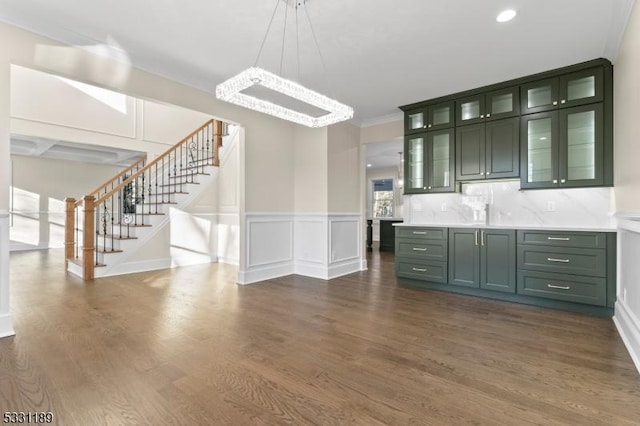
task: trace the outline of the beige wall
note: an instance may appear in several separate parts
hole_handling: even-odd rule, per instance
[[[402,139],[404,134],[404,128],[403,119],[394,121],[360,128],[360,143],[365,144],[379,142],[384,142],[396,139]]]
[[[11,248],[16,249],[64,247],[65,198],[70,197],[78,199],[121,170],[120,168],[113,166],[32,157],[16,156],[10,157],[13,171],[13,212],[10,230]]]
[[[137,98],[67,79],[62,79],[54,75],[15,65],[11,69],[11,129],[13,133],[88,144],[107,146],[153,153],[160,153],[167,149],[168,145],[173,145],[211,118],[209,115],[188,109]]]
[[[640,80],[639,76],[640,68],[640,7],[637,3],[633,10],[620,48],[619,55],[614,67],[614,109],[615,185],[616,211],[621,212],[636,213],[640,212],[640,168],[637,163],[640,158]]]
[[[361,171],[359,158],[360,144],[360,128],[348,123],[340,123],[329,127],[327,136],[328,146],[328,212],[333,213],[360,213],[360,175]]]
[[[294,131],[295,178],[295,212],[304,213],[320,213],[327,212],[328,206],[328,184],[327,173],[328,169],[327,156],[327,128],[313,129],[300,126],[294,126]]]

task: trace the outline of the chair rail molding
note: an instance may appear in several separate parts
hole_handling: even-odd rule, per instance
[[[617,248],[618,253],[617,258],[618,279],[617,286],[617,298],[613,320],[622,339],[640,374],[640,265],[637,261],[640,256],[640,213],[625,213],[616,215],[618,229]]]

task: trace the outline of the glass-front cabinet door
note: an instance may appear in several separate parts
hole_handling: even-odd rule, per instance
[[[569,107],[602,101],[604,88],[603,79],[603,69],[599,66],[598,68],[576,72],[560,77],[559,107]]]
[[[521,114],[528,114],[552,110],[557,108],[559,104],[558,94],[559,82],[558,78],[549,79],[538,81],[521,86]]]
[[[427,144],[428,148],[427,159],[428,180],[427,187],[427,192],[453,192],[455,187],[454,184],[454,129],[430,132],[427,135]]]
[[[426,107],[405,112],[405,134],[424,132],[427,127],[427,109]]]
[[[432,130],[450,128],[454,126],[454,101],[446,102],[429,106],[428,111],[427,129]]]
[[[456,125],[460,126],[461,125],[472,124],[484,121],[485,115],[485,94],[473,96],[456,101]]]
[[[426,148],[426,133],[423,133],[405,137],[405,145],[404,150],[405,156],[404,167],[405,165],[404,176],[404,191],[406,194],[426,192],[427,188],[425,170]]]
[[[601,103],[576,107],[560,111],[560,135],[562,142],[559,153],[559,187],[593,186],[603,184],[603,111]]]
[[[558,185],[558,145],[557,112],[549,112],[535,114],[523,117],[521,123],[521,136],[522,140],[521,159],[521,188],[539,188],[554,187]]]
[[[486,107],[485,116],[486,120],[494,120],[511,117],[518,115],[520,111],[519,92],[519,87],[516,87],[495,91],[486,95]]]

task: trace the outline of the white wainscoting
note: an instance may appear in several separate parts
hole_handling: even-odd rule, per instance
[[[246,239],[245,243],[246,267],[238,273],[239,284],[248,284],[290,274],[297,274],[326,280],[362,270],[363,261],[361,251],[361,223],[360,214],[246,214]]]
[[[617,300],[615,306],[615,314],[613,319],[620,335],[626,346],[639,372],[640,370],[640,265],[638,261],[640,257],[640,214],[622,215],[617,216],[618,226],[618,266]]]
[[[11,336],[15,334],[10,313],[9,296],[9,289],[10,285],[9,276],[9,215],[7,211],[0,211],[0,338]]]

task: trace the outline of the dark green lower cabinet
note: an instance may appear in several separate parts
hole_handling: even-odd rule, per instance
[[[469,287],[480,288],[479,232],[477,229],[469,229],[451,228],[449,231],[449,284]]]
[[[512,293],[516,293],[516,235],[515,230],[492,230],[481,230],[480,240],[481,244],[480,249],[481,276],[480,287],[484,289]]]
[[[451,228],[449,232],[449,284],[504,292],[515,293],[516,285],[515,230],[479,229]]]

